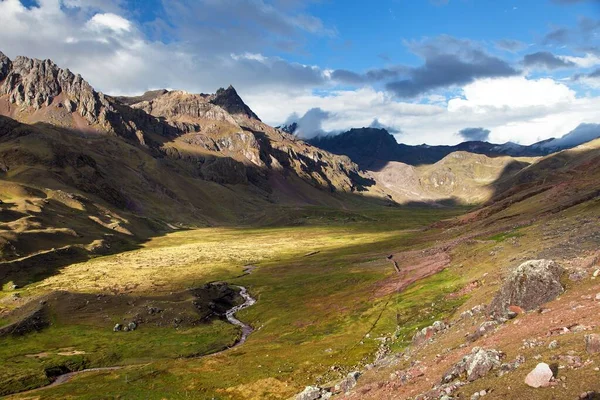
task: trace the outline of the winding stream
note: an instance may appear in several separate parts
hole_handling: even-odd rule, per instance
[[[253,305],[257,302],[248,292],[247,288],[240,286],[234,286],[240,289],[239,295],[244,298],[244,303],[236,306],[228,310],[225,315],[227,320],[232,324],[241,327],[242,331],[242,334],[238,341],[233,345],[225,349],[212,353],[197,357],[197,358],[201,358],[214,355],[219,354],[242,345],[245,343],[248,337],[253,331],[252,327],[236,318],[234,314]],[[15,395],[22,395],[27,394],[66,383],[72,378],[78,375],[93,372],[97,372],[118,370],[127,367],[125,366],[116,366],[112,367],[107,367],[84,369],[85,370],[71,372],[60,375],[51,383],[45,386],[28,391],[19,393],[15,393]]]
[[[243,304],[236,306],[232,308],[226,312],[226,317],[229,322],[234,325],[242,327],[242,335],[240,339],[230,348],[234,348],[244,344],[248,337],[253,331],[253,329],[250,325],[246,324],[235,317],[235,314],[244,309],[248,308],[256,303],[256,299],[252,298],[245,287],[239,286],[240,290],[240,294],[245,300]]]

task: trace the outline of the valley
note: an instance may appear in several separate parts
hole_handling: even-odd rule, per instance
[[[600,259],[600,140],[546,142],[516,149],[475,141],[453,147],[403,146],[386,130],[368,128],[310,142],[266,124],[247,106],[232,86],[209,95],[157,89],[134,97],[104,95],[76,75],[50,61],[18,57],[12,60],[0,53],[0,360],[0,395],[10,399],[118,398],[137,399],[383,399],[516,398],[593,399],[600,393],[597,350]],[[541,363],[554,369],[537,388],[524,381]],[[549,148],[542,144],[569,142],[569,146]]]

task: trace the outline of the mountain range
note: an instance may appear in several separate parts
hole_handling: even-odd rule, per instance
[[[0,232],[3,261],[12,262],[30,254],[65,248],[79,252],[102,251],[175,227],[295,222],[294,206],[346,207],[358,204],[483,204],[499,192],[498,183],[507,180],[536,162],[538,156],[578,144],[577,140],[547,141],[530,146],[508,144],[499,146],[483,142],[466,142],[456,146],[410,146],[399,144],[386,130],[372,128],[354,129],[341,135],[321,137],[306,142],[289,133],[265,124],[244,102],[232,86],[210,94],[193,94],[182,91],[155,90],[136,97],[111,96],[98,92],[80,76],[49,61],[18,57],[12,60],[0,53],[0,185],[6,215],[11,215],[11,227]]]
[[[309,143],[333,153],[347,155],[363,169],[376,171],[382,168],[389,162],[395,161],[416,166],[427,164],[434,164],[453,152],[462,151],[490,156],[534,157],[543,156],[574,147],[600,137],[600,125],[594,124],[582,124],[573,131],[558,139],[552,138],[526,146],[511,142],[503,144],[494,144],[483,141],[468,141],[452,146],[444,145],[438,146],[422,145],[412,146],[400,143],[386,129],[378,128],[360,128],[334,135],[321,135],[309,140]],[[292,124],[284,127],[285,131],[294,133],[298,125]]]

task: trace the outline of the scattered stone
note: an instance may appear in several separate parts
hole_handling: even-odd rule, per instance
[[[571,330],[572,332],[577,333],[583,332],[585,331],[592,330],[592,327],[583,325],[577,325],[571,328]]]
[[[442,379],[443,384],[452,382],[454,380],[462,376],[466,376],[467,381],[472,382],[484,376],[492,370],[501,367],[501,359],[504,355],[500,352],[494,349],[483,349],[479,347],[474,347],[472,351],[445,373]]]
[[[358,378],[361,376],[360,372],[356,371],[350,373],[337,385],[336,386],[336,392],[339,391],[343,393],[347,393],[348,392],[356,386]]]
[[[113,330],[114,332],[118,332],[122,330],[123,326],[122,325],[117,323],[114,327]]]
[[[561,355],[557,358],[561,361],[562,361],[566,362],[571,369],[576,369],[582,367],[583,365],[581,358],[577,356],[571,354],[569,355]]]
[[[518,368],[523,364],[526,362],[525,357],[522,355],[518,355],[514,361],[510,363],[503,363],[500,367],[500,371],[498,372],[498,376],[502,376],[507,373],[511,372]]]
[[[551,381],[553,377],[553,373],[548,364],[544,363],[539,363],[534,370],[529,373],[525,379],[525,383],[529,386],[535,388],[545,387],[549,386]]]
[[[498,316],[505,316],[510,305],[517,306],[527,311],[538,308],[543,304],[554,299],[565,291],[560,281],[561,276],[564,270],[558,264],[551,260],[531,260],[522,264],[511,273],[504,284],[502,288],[497,294],[491,304],[489,311],[491,315]]]
[[[600,334],[590,334],[585,336],[586,350],[589,354],[595,354],[600,353]]]
[[[415,400],[423,400],[438,399],[447,398],[452,399],[451,395],[466,384],[462,382],[454,382],[452,383],[435,386],[427,392],[419,395],[415,397]]]
[[[430,326],[424,328],[417,332],[414,336],[412,340],[413,346],[418,346],[431,340],[434,335],[446,329],[446,324],[440,321],[436,321]]]
[[[524,349],[532,349],[530,348],[540,347],[544,345],[544,342],[540,340],[534,338],[532,339],[527,339],[523,340],[523,344],[521,348]]]
[[[552,350],[553,349],[555,349],[559,347],[559,344],[557,340],[554,340],[549,343],[548,348]]]
[[[572,271],[569,275],[569,280],[574,281],[572,282],[577,282],[581,281],[587,277],[587,271],[579,269],[578,269],[574,271]]]
[[[521,307],[513,305],[512,305],[508,307],[509,312],[512,312],[518,314],[522,314],[526,312],[521,308]]]
[[[484,321],[474,333],[468,336],[468,340],[470,341],[474,341],[494,330],[500,324],[496,321]]]
[[[474,317],[475,315],[480,314],[486,310],[486,306],[484,305],[477,305],[472,308],[461,313],[458,319],[459,320],[469,319]]]
[[[594,271],[593,276],[595,278],[599,276],[600,276],[600,269],[598,269]]]
[[[597,301],[600,301],[600,293],[597,293],[595,297],[596,302]]]
[[[317,400],[321,399],[322,394],[322,389],[318,387],[311,386],[307,386],[304,390],[304,391],[300,393],[296,396],[296,400]]]
[[[127,327],[129,331],[133,331],[137,329],[137,324],[134,322],[130,322]]]

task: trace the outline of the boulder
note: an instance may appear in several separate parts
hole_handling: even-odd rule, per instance
[[[113,328],[114,333],[115,332],[118,332],[122,330],[123,326],[122,325],[117,323]]]
[[[585,336],[586,350],[589,354],[595,354],[600,353],[600,334],[590,334]]]
[[[336,384],[336,389],[339,389],[340,392],[345,393],[349,392],[350,390],[356,386],[358,378],[361,376],[360,372],[356,371],[348,374],[346,378],[344,378],[337,386]]]
[[[560,279],[563,273],[563,268],[551,260],[531,260],[522,264],[513,271],[506,280],[503,286],[492,301],[488,312],[496,317],[505,316],[511,306],[519,307],[526,311],[532,310],[537,308],[543,304],[554,299],[564,292],[564,288],[561,283]],[[515,307],[511,311],[515,311]]]
[[[320,388],[312,386],[307,386],[304,390],[304,391],[300,393],[296,396],[296,400],[317,400],[321,398],[321,396],[322,392]]]
[[[451,382],[459,377],[466,376],[467,381],[471,382],[483,377],[492,370],[501,366],[502,353],[494,349],[483,349],[479,347],[475,347],[472,351],[456,364],[448,371],[446,373],[442,379],[443,384]]]
[[[549,386],[550,382],[553,377],[553,373],[549,365],[545,363],[539,363],[527,376],[525,379],[525,383],[530,386],[534,388],[544,387]]]

